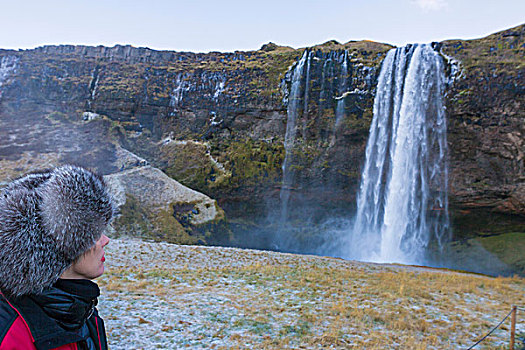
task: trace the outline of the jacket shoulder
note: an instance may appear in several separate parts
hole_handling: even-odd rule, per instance
[[[15,309],[10,305],[4,297],[0,295],[0,350],[29,349],[27,350],[36,349],[33,343],[31,334],[26,324]]]

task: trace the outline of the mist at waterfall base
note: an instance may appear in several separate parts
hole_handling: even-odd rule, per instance
[[[354,206],[345,203],[339,208],[328,208],[312,199],[324,192],[335,194],[338,187],[325,184],[308,184],[314,188],[304,189],[308,185],[297,180],[301,173],[294,168],[294,150],[298,132],[304,138],[301,120],[308,108],[311,62],[314,53],[306,51],[291,71],[288,107],[288,118],[285,142],[286,157],[283,163],[283,181],[279,196],[280,208],[273,203],[268,205],[268,216],[260,229],[250,232],[254,244],[279,251],[325,255],[346,259],[382,263],[397,263],[452,268],[496,275],[512,273],[499,259],[485,250],[479,243],[460,253],[450,243],[452,233],[448,211],[448,182],[446,124],[443,97],[446,81],[443,59],[431,45],[409,45],[405,47],[390,50],[383,61],[377,82],[377,88],[373,106],[374,112],[366,148],[366,158],[361,168],[361,180]],[[348,73],[347,52],[339,55],[340,71],[345,77]],[[340,99],[335,104],[336,129],[340,124],[344,107]],[[341,97],[349,87],[340,78],[334,89]],[[336,131],[326,139],[332,144],[337,142]],[[336,57],[326,59],[336,61]]]

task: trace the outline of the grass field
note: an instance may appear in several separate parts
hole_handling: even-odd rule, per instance
[[[362,263],[331,258],[229,248],[182,246],[127,239],[114,239],[107,248],[106,256],[107,272],[97,281],[103,290],[98,309],[105,320],[111,349],[209,349],[450,349],[467,348],[484,335],[508,313],[513,305],[525,305],[525,278],[499,278],[419,267]],[[475,349],[508,349],[510,321],[506,321],[495,333]],[[518,340],[525,338],[525,312],[518,313],[517,332]]]

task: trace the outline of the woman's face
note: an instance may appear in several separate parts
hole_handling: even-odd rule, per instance
[[[103,233],[94,246],[83,255],[75,262],[62,274],[61,278],[66,279],[94,279],[102,275],[104,271],[104,263],[105,259],[104,254],[104,248],[109,242],[109,238],[105,235]]]

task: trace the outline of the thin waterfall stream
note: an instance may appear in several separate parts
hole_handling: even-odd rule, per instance
[[[285,226],[288,214],[288,204],[290,196],[290,191],[293,184],[294,176],[294,172],[291,166],[292,151],[295,141],[295,137],[297,132],[296,123],[300,113],[299,107],[302,100],[302,88],[301,84],[306,61],[307,61],[309,54],[307,50],[305,50],[304,54],[295,67],[292,76],[292,82],[287,111],[287,121],[284,145],[285,151],[285,158],[282,167],[283,173],[282,186],[280,192],[281,207],[280,220],[280,225]],[[305,107],[307,103],[307,99],[305,97]]]
[[[2,95],[2,85],[8,80],[9,76],[15,72],[16,70],[17,64],[19,59],[17,57],[13,56],[5,56],[0,59],[0,98]]]

